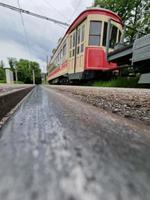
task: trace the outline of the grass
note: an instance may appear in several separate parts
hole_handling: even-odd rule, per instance
[[[20,81],[14,81],[14,84],[24,84],[24,82]]]
[[[24,82],[20,81],[16,81],[18,82],[14,81],[14,84],[24,84]],[[6,83],[6,80],[0,80],[0,83]]]
[[[92,86],[103,87],[118,87],[131,88],[135,88],[139,87],[138,83],[138,79],[140,78],[137,77],[119,77],[119,78],[108,81],[97,81],[92,84]]]
[[[0,83],[6,83],[6,80],[0,80]]]

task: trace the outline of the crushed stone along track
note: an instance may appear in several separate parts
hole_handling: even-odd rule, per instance
[[[73,95],[75,97],[79,99],[84,102],[91,104],[95,106],[111,112],[123,117],[134,120],[139,122],[150,126],[150,90],[148,89],[144,89],[112,88],[91,87],[71,86],[46,86],[49,88],[54,89],[60,92],[64,93],[69,96]]]
[[[0,132],[1,136],[0,143],[0,199],[5,200],[42,200],[100,200],[104,200],[108,199],[115,200],[150,200],[150,156],[150,138],[145,135],[149,135],[149,129],[145,126],[142,127],[129,124],[119,118],[115,118],[104,111],[100,111],[92,106],[80,102],[75,99],[67,97],[50,89],[48,89],[38,86],[34,90],[30,96],[25,100],[19,109],[3,128]]]

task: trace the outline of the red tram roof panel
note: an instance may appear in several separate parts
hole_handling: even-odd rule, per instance
[[[107,16],[114,20],[115,21],[121,24],[122,26],[123,24],[123,23],[121,19],[118,15],[111,11],[106,9],[98,8],[92,8],[94,9],[90,8],[92,9],[88,9],[82,12],[73,22],[68,29],[66,33],[66,34],[70,33],[73,29],[85,19],[86,19],[88,15],[94,14],[98,14]]]

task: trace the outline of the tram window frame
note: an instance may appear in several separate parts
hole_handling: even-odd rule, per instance
[[[72,49],[72,43],[73,45],[72,38],[73,38],[71,34],[70,36],[70,49]]]
[[[78,30],[81,30],[77,33],[80,35],[80,41],[77,36],[77,47],[76,51],[77,55],[81,55],[79,54],[83,53],[84,49],[85,37],[85,24],[81,24],[78,28]]]
[[[92,21],[94,20],[90,21],[89,36],[89,45],[92,46],[100,46],[101,42],[102,28],[102,21]],[[97,23],[98,26],[96,28],[94,27]]]
[[[82,25],[81,30],[81,42],[84,42],[85,36],[85,25]]]
[[[75,51],[76,37],[76,31],[74,30],[70,35],[70,43],[69,47],[70,45],[69,57],[72,59],[75,55]]]
[[[73,35],[73,46],[72,46],[74,49],[76,42],[76,32],[74,32]]]
[[[103,40],[102,45],[105,46],[106,46],[107,36],[108,26],[108,22],[104,22],[103,29]]]
[[[63,46],[63,58],[66,54],[66,41]]]
[[[82,53],[84,50],[84,43],[81,44],[80,52]]]
[[[72,51],[70,49],[69,54],[70,59],[72,56]]]
[[[81,31],[80,27],[77,31],[77,44],[80,44],[81,40]]]
[[[72,57],[76,56],[75,55],[75,49],[73,49],[72,52]]]
[[[121,41],[122,32],[118,29],[119,30],[118,37],[118,43],[122,42]]]
[[[84,49],[85,35],[85,24],[82,24],[78,26],[76,30],[75,28],[70,35],[70,47],[69,56],[71,59],[75,56],[75,52],[77,56],[81,53],[83,53]],[[72,47],[71,45],[72,42]],[[76,48],[75,47],[76,45]],[[75,51],[76,50],[76,53]]]
[[[112,50],[115,46],[117,42],[117,36],[118,28],[114,25],[112,25],[111,33],[110,42],[110,48],[112,48]]]
[[[77,50],[77,54],[80,54],[80,45],[78,45],[77,48],[76,52]]]

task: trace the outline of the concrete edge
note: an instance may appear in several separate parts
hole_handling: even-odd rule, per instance
[[[8,93],[4,95],[0,96],[0,130],[2,127],[15,112],[20,106],[27,97],[32,93],[34,86],[32,86],[28,88],[24,88],[16,91],[17,90]]]

